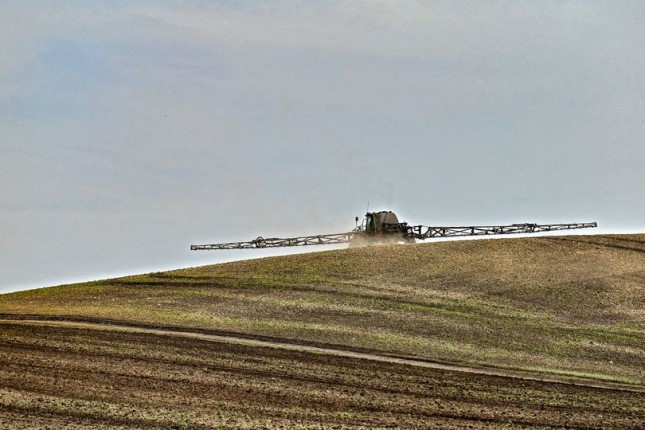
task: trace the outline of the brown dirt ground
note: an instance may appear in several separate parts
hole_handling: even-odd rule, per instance
[[[72,328],[34,326],[4,323],[0,332],[0,428],[330,428],[634,428],[641,428],[645,418],[643,394],[463,373],[273,349],[158,335]]]
[[[212,329],[322,343],[353,346],[436,360],[576,376],[636,384],[645,383],[645,242],[645,235],[541,237],[447,242],[400,246],[392,245],[342,250],[245,261],[36,290],[0,296],[0,313],[82,316]]]
[[[641,393],[421,368],[406,365],[169,336],[64,327],[38,327],[4,322],[0,327],[0,428],[393,428],[643,428],[645,413],[643,391],[645,372],[645,235],[602,235],[464,241],[402,246],[369,247],[246,261],[0,295],[0,314],[58,318],[112,319],[139,325],[170,326],[191,331],[209,330],[256,338],[276,338],[288,343],[326,345],[468,365],[579,379],[606,384],[622,384],[640,388]]]

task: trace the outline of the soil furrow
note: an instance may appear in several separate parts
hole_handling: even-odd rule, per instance
[[[158,327],[153,329],[131,323],[120,325],[113,321],[103,323],[75,322],[71,320],[62,321],[58,320],[48,321],[45,316],[39,320],[11,320],[2,315],[1,323],[15,323],[76,328],[86,328],[98,330],[128,331],[132,332],[191,338],[214,342],[222,342],[303,352],[382,362],[386,363],[412,366],[500,377],[569,385],[608,390],[639,392],[645,392],[644,389],[599,382],[575,381],[570,378],[563,378],[525,374],[515,371],[510,371],[486,369],[440,363],[417,359],[399,357],[341,349],[328,348],[295,343],[291,339],[288,343],[284,342],[270,341],[250,336],[241,337],[236,335],[226,334],[208,334],[186,330],[179,331],[163,329]]]

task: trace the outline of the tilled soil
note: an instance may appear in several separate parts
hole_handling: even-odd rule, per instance
[[[547,373],[637,385],[645,385],[645,254],[645,234],[612,236],[605,235],[542,237],[428,243],[357,248],[244,261],[19,292],[0,295],[0,314],[45,315],[49,317],[81,316],[90,319],[128,321],[134,324],[169,325],[195,330],[204,329],[271,338],[290,339],[298,343],[333,344],[445,362]]]
[[[195,339],[186,337],[78,328],[3,323],[0,327],[0,428],[403,428],[641,428],[645,421],[644,394],[636,392],[576,386],[424,368],[359,359]]]

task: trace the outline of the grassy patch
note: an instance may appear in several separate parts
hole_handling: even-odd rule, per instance
[[[460,311],[427,305],[422,304],[405,302],[400,302],[397,306],[402,309],[415,312],[427,312],[435,314],[451,316],[452,317],[466,318],[469,319],[476,317],[472,314]]]

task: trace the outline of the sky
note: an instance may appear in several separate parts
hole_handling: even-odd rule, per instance
[[[277,251],[190,252],[190,244],[209,243],[349,231],[368,206],[373,210],[392,210],[410,224],[439,225],[582,222],[598,221],[598,233],[645,232],[645,2],[635,1],[246,1],[0,1],[0,292],[270,255]]]

